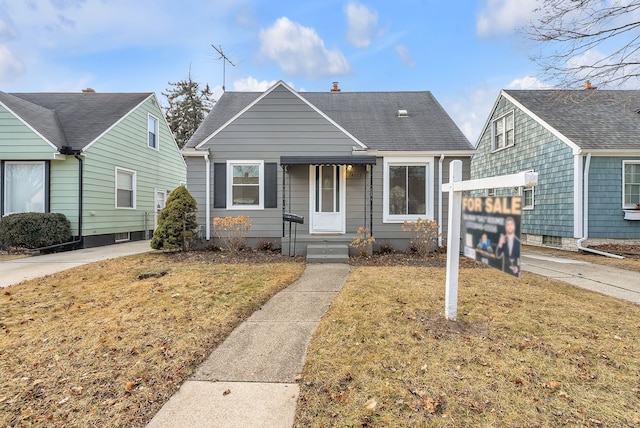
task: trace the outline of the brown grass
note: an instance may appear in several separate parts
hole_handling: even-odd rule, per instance
[[[640,307],[565,284],[526,273],[517,281],[492,269],[462,269],[460,276],[458,322],[444,320],[444,269],[401,267],[356,267],[314,334],[305,365],[296,419],[297,427],[340,427],[344,426],[391,427],[475,427],[640,426]]]
[[[299,277],[304,267],[302,263],[232,264],[199,263],[164,254],[148,254],[95,263],[0,290],[0,426],[127,426],[144,426],[193,371],[228,334],[233,328],[275,294]],[[163,276],[139,280],[137,275],[167,273]]]

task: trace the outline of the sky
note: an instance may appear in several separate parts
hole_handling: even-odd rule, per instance
[[[533,89],[545,87],[536,65],[530,60],[535,48],[518,30],[532,18],[535,0],[304,0],[0,0],[0,90],[6,92],[79,92],[88,86],[99,92],[155,92],[163,105],[169,84],[190,77],[202,85],[208,84],[214,91],[214,99],[221,95],[223,83],[227,91],[264,91],[281,79],[297,91],[330,91],[333,82],[338,82],[342,91],[430,91],[474,145],[501,89]],[[230,62],[223,61],[214,46],[222,51]]]

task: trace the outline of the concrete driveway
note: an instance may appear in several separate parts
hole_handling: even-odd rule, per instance
[[[102,260],[147,252],[151,251],[149,240],[128,242],[105,246],[57,253],[34,256],[5,261],[0,261],[0,288],[19,283],[23,281],[51,274],[78,266]]]
[[[601,264],[597,264],[549,254],[543,250],[527,248],[523,253],[521,262],[523,270],[553,279],[569,283],[579,287],[587,289],[635,303],[640,305],[640,283],[638,279],[638,273],[633,271],[620,269]]]

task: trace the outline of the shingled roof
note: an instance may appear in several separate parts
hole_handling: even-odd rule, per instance
[[[473,150],[472,145],[429,91],[412,92],[299,92],[298,94],[356,138],[370,149],[386,151],[466,151]],[[259,92],[225,92],[217,102],[200,127],[188,142],[185,148],[194,148],[263,94]],[[407,110],[407,117],[398,118],[398,110]]]
[[[0,92],[0,101],[45,138],[58,148],[69,147],[74,150],[81,150],[93,141],[146,99],[154,93],[97,93],[93,92],[79,93],[8,93]]]
[[[582,149],[587,150],[640,150],[640,92],[632,90],[505,90],[502,92],[521,105]]]

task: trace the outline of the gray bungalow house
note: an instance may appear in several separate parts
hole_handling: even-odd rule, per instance
[[[187,186],[198,202],[202,237],[207,241],[216,238],[211,222],[217,217],[247,215],[254,221],[248,235],[251,244],[268,241],[282,248],[283,253],[306,254],[308,244],[322,244],[330,254],[336,246],[344,251],[359,227],[369,227],[376,239],[376,245],[388,244],[397,249],[407,249],[409,236],[401,230],[402,221],[429,218],[446,225],[446,197],[439,192],[443,181],[448,181],[448,163],[454,159],[463,159],[467,178],[473,147],[430,92],[341,92],[336,82],[330,92],[297,92],[280,80],[265,92],[225,92],[182,151],[187,163]],[[292,222],[289,214],[303,223]]]
[[[186,166],[154,93],[96,93],[90,89],[79,93],[0,93],[0,215],[23,212],[54,212],[64,214],[70,220],[76,247],[90,247],[149,237],[154,228],[158,209],[163,208],[168,192],[186,182]]]
[[[471,173],[472,179],[531,170],[538,172],[539,182],[535,188],[495,190],[496,195],[521,193],[523,198],[522,236],[525,244],[559,247],[576,251],[588,245],[611,243],[640,244],[640,91],[586,89],[582,90],[503,90],[495,103],[477,143],[477,154],[472,158]]]

